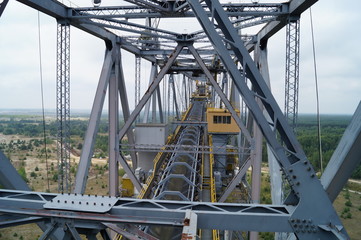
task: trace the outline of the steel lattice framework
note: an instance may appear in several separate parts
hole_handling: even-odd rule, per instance
[[[135,106],[137,105],[140,99],[140,92],[141,74],[141,58],[140,56],[136,56],[135,59],[135,92]]]
[[[341,167],[328,166],[322,179],[322,186],[288,122],[295,127],[297,117],[299,57],[299,16],[318,0],[294,0],[284,3],[222,3],[212,0],[165,1],[151,0],[128,0],[121,6],[74,7],[65,5],[59,1],[17,0],[58,20],[57,98],[57,116],[59,124],[59,192],[69,192],[69,111],[70,107],[69,88],[69,27],[73,26],[104,40],[107,47],[74,185],[74,194],[60,194],[29,192],[21,178],[14,177],[15,184],[9,181],[15,170],[5,156],[1,155],[0,181],[5,187],[19,190],[0,190],[0,227],[14,226],[35,222],[44,230],[41,240],[51,236],[57,239],[70,238],[80,239],[79,234],[84,234],[92,240],[99,232],[104,239],[110,239],[105,230],[109,229],[129,238],[155,239],[136,225],[166,227],[172,227],[186,239],[197,239],[197,229],[205,229],[202,239],[212,236],[216,239],[220,230],[249,232],[250,239],[257,238],[257,232],[287,232],[299,239],[348,239],[348,235],[334,209],[332,203],[361,157],[361,150],[355,147],[360,143],[361,127],[357,124],[361,115],[361,106],[356,114],[348,136],[352,141],[344,140],[337,154],[332,160],[332,164]],[[238,146],[232,154],[242,156],[237,166],[238,170],[219,196],[215,196],[211,156],[213,152],[212,147],[200,146],[208,141],[207,125],[202,119],[203,103],[197,102],[182,115],[178,108],[178,101],[183,99],[182,93],[196,99],[189,91],[177,90],[175,81],[177,73],[184,75],[179,79],[201,82],[212,90],[203,90],[203,101],[219,98],[221,107],[230,115],[241,131],[242,147]],[[283,201],[273,205],[208,202],[210,200],[224,202],[239,183],[250,189],[245,174],[252,165],[252,201],[257,202],[259,198],[260,154],[262,150],[262,135],[266,140],[276,165],[282,172],[290,186],[291,192]],[[133,125],[145,108],[144,121],[148,123],[148,111],[152,107],[152,124],[167,122],[163,117],[162,100],[176,107],[176,129],[159,151],[154,161],[153,172],[143,184],[135,172],[138,163],[137,152],[149,150],[160,145],[143,145],[134,143]],[[109,196],[84,195],[93,148],[107,90],[109,94]],[[287,31],[286,99],[286,118],[276,102],[270,90],[267,57],[267,40],[286,25]],[[127,51],[135,55],[135,107],[132,112],[129,108],[121,50]],[[119,198],[118,164],[122,166],[138,191],[140,197],[152,197],[156,199],[133,199]],[[202,28],[189,33],[181,33],[176,27],[164,28],[161,22],[174,19],[192,19]],[[140,96],[140,63],[144,59],[152,65],[148,89]],[[236,96],[240,96],[243,103],[242,111],[246,116],[238,116]],[[125,158],[123,150],[124,146],[131,147],[131,167]],[[161,98],[160,84],[167,76],[169,81],[162,94],[169,99]],[[119,126],[119,107],[121,107],[125,125]],[[256,34],[246,34],[246,29],[257,27]],[[129,145],[119,144],[127,134]],[[229,76],[227,80],[217,81],[222,74]],[[178,183],[182,184],[177,189],[169,186]],[[174,172],[175,167],[183,169],[182,173]],[[200,155],[203,163],[199,171]],[[206,178],[200,179],[200,170]],[[197,202],[198,197],[207,202]],[[213,96],[208,98],[209,92],[213,92]],[[155,115],[159,112],[159,123]],[[180,201],[170,201],[175,197]],[[223,143],[228,144],[225,136]]]
[[[58,192],[71,192],[70,165],[70,95],[70,25],[67,23],[59,23],[57,25],[57,97],[57,104],[56,106],[58,131],[57,137],[58,179]]]
[[[296,128],[297,124],[298,106],[299,84],[299,60],[300,38],[300,22],[299,17],[295,19],[290,19],[289,22],[286,26],[286,62],[285,95],[285,115],[289,122],[292,127]]]

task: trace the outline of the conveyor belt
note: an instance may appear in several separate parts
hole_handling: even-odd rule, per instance
[[[178,136],[172,144],[176,144],[174,151],[169,158],[165,160],[164,168],[160,170],[163,174],[159,174],[159,181],[158,181],[154,191],[153,199],[194,201],[197,201],[200,196],[200,184],[201,178],[199,174],[199,170],[201,163],[201,156],[199,152],[199,149],[202,144],[203,130],[202,126],[198,126],[194,124],[190,124],[181,127]],[[160,239],[180,239],[182,232],[182,228],[166,227],[158,227],[154,226],[146,229],[147,232]],[[194,101],[188,112],[187,116],[184,120],[190,123],[195,122],[199,122],[203,120],[205,111],[205,101]],[[186,150],[192,153],[179,153],[178,150]]]
[[[189,125],[184,127],[179,136],[174,151],[169,159],[155,191],[154,199],[175,200],[179,200],[194,201],[197,196],[198,174],[199,156],[198,149],[201,143],[202,131],[202,126]],[[192,106],[187,119],[188,122],[197,121],[202,121],[204,113],[204,102],[195,102]],[[192,151],[192,153],[179,153],[178,150],[183,150]]]

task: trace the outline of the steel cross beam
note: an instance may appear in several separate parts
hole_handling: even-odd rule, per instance
[[[213,10],[214,19],[226,38],[222,39],[215,29],[215,23],[210,20],[199,2],[195,0],[188,0],[189,3],[196,14],[199,21],[230,74],[237,88],[244,100],[276,157],[282,169],[290,184],[293,191],[291,196],[293,204],[298,203],[294,216],[298,219],[304,219],[311,218],[319,225],[330,226],[330,228],[320,227],[317,236],[321,238],[334,239],[338,238],[333,231],[340,233],[345,238],[347,238],[347,234],[330,201],[320,182],[317,178],[313,169],[287,122],[283,114],[270,91],[257,67],[240,38],[237,31],[228,18],[219,2],[208,0],[205,1],[208,7]],[[237,66],[231,56],[227,54],[227,48],[226,44],[231,46],[239,63],[241,63],[252,86],[252,91],[249,87],[246,82],[242,81],[243,77]],[[298,238],[303,239],[309,238],[308,232],[300,232],[297,224],[293,226],[294,231]],[[266,118],[263,113],[263,107],[270,117],[270,123]],[[257,99],[259,100],[261,106],[259,106]],[[278,134],[281,138],[276,138]]]
[[[132,3],[141,7],[144,7],[148,9],[151,9],[158,12],[168,12],[170,9],[168,7],[167,1],[159,1],[153,0],[155,1],[149,0],[125,0],[128,2]]]
[[[104,28],[97,26],[96,27],[92,21],[81,21],[81,22],[71,19],[70,16],[71,11],[68,7],[57,1],[28,0],[17,0],[17,1],[42,12],[48,15],[57,19],[67,19],[70,25],[74,26],[88,33],[105,41],[107,48],[110,50],[115,42],[121,44],[122,48],[123,49],[130,52],[134,54],[140,54],[140,49],[135,46],[123,38],[120,38],[115,34],[109,31]],[[145,59],[152,62],[156,61],[155,57],[149,56],[141,56]]]
[[[100,26],[104,28],[110,28],[123,31],[137,33],[143,35],[148,35],[146,36],[161,38],[176,41],[179,35],[180,34],[178,34],[174,32],[163,30],[129,22],[129,21],[124,20],[108,19],[93,19],[92,24],[95,26]],[[77,20],[81,23],[84,21],[86,24],[89,20],[87,19],[81,19]]]
[[[191,17],[196,17],[192,11],[182,12],[174,12],[171,14],[163,14],[157,11],[153,11],[148,8],[139,6],[113,6],[111,7],[81,7],[72,9],[70,17],[74,19],[89,18],[95,19],[96,18],[116,18],[133,19],[150,17],[151,18],[168,18]],[[266,16],[273,16],[288,15],[288,3],[274,4],[270,3],[262,4],[256,4],[242,3],[240,4],[222,4],[229,17],[238,17],[255,16],[259,17]],[[211,12],[207,9],[206,10],[208,15],[211,16]],[[205,8],[207,7],[203,5]]]
[[[287,24],[287,20],[286,18],[284,19],[279,19],[275,21],[273,21],[269,23],[260,30],[255,37],[257,41],[261,43],[261,45],[267,42],[269,38],[279,31],[281,29]],[[291,16],[299,16],[306,10],[318,1],[319,0],[291,0],[288,4],[288,15]],[[254,42],[250,42],[247,46],[248,51],[253,51],[255,46]]]
[[[127,223],[145,225],[156,225],[177,227],[181,227],[185,226],[186,213],[189,211],[197,215],[197,227],[203,229],[211,229],[245,231],[258,231],[267,232],[271,231],[284,232],[292,232],[291,217],[295,208],[292,206],[249,204],[219,203],[199,202],[154,200],[122,198],[68,194],[59,194],[6,190],[1,189],[0,192],[0,213],[29,217],[37,217],[27,219],[33,222],[37,220],[58,224],[71,223],[75,230],[87,230],[92,229],[97,231],[104,230],[107,224],[125,224]],[[318,229],[314,222],[306,220],[310,229]],[[102,203],[107,206],[107,210],[103,211],[97,211],[101,206]],[[92,204],[86,207],[93,210],[83,210],[87,202]],[[114,203],[108,208],[109,198]],[[18,224],[26,224],[25,220]],[[0,221],[0,226],[4,222]],[[306,225],[301,222],[300,225]],[[95,207],[92,203],[96,203]],[[314,234],[310,236],[318,236]],[[80,206],[78,202],[82,203]]]

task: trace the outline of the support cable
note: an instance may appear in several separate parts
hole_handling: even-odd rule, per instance
[[[317,114],[318,134],[319,154],[320,163],[320,167],[321,175],[323,172],[323,158],[322,149],[321,130],[321,123],[319,105],[319,99],[318,80],[317,70],[316,57],[315,46],[314,31],[313,26],[312,11],[310,6],[310,16],[311,32],[312,42],[313,56],[314,70],[316,97]]]
[[[44,144],[45,154],[46,171],[47,185],[47,191],[50,192],[49,176],[48,159],[47,151],[46,134],[46,124],[45,120],[44,101],[43,81],[42,61],[41,40],[40,20],[40,13],[38,10],[38,32],[39,60],[39,64],[41,92],[42,111],[43,131]]]

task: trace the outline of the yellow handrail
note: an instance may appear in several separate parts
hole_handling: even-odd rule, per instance
[[[209,140],[210,152],[211,152],[209,157],[210,161],[210,177],[211,181],[210,182],[211,198],[211,202],[217,202],[216,195],[215,181],[213,171],[214,159],[213,148],[213,144],[212,135],[209,135]],[[216,229],[212,230],[212,239],[214,240],[218,240],[220,239],[219,230],[214,230]]]

